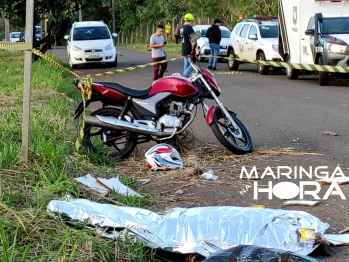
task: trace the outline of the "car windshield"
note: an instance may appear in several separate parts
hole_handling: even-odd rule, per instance
[[[19,38],[20,36],[20,34],[18,33],[12,33],[11,36],[11,38]]]
[[[336,18],[323,18],[323,20],[321,28],[321,33],[326,34],[349,34],[349,17],[340,17]]]
[[[221,37],[224,38],[230,38],[230,36],[231,32],[227,30],[222,30],[221,28]],[[202,32],[202,37],[206,37],[207,29],[203,29]]]
[[[35,34],[41,34],[41,27],[36,27],[36,30]]]
[[[278,26],[276,25],[261,25],[259,26],[261,37],[264,38],[278,38]]]
[[[110,39],[110,34],[105,26],[100,26],[102,27],[89,27],[75,28],[74,31],[73,36],[73,40],[93,40],[106,39]]]
[[[224,38],[230,38],[230,36],[231,32],[227,30],[221,30],[221,37]]]

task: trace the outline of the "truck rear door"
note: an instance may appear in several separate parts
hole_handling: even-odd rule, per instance
[[[304,64],[314,64],[314,55],[315,55],[313,51],[314,51],[314,36],[307,35],[306,36],[305,31],[302,32],[301,45],[301,63]],[[314,16],[311,16],[309,19],[306,30],[315,28],[315,20]]]

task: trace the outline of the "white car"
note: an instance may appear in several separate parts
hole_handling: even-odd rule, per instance
[[[210,55],[210,50],[209,41],[207,37],[206,38],[207,29],[212,25],[197,25],[193,26],[194,31],[200,31],[202,36],[202,37],[197,40],[197,45],[200,51],[199,55],[198,57],[199,61],[203,61],[206,57],[208,59]],[[227,50],[229,39],[231,32],[228,28],[224,26],[220,26],[221,34],[222,39],[221,37],[219,56],[225,57],[228,55]]]
[[[116,33],[111,34],[107,25],[102,21],[86,21],[82,22],[76,22],[73,24],[69,34],[64,37],[67,41],[67,52],[69,64],[72,69],[76,68],[78,65],[92,63],[106,63],[113,67],[117,67],[117,54],[113,39],[117,37]]]
[[[270,17],[262,16],[264,17],[255,16],[255,19],[245,19],[237,24],[234,28],[231,34],[228,47],[228,56],[229,54],[228,67],[231,70],[237,70],[240,64],[245,63],[233,59],[236,58],[251,60],[278,61],[283,61],[278,51],[278,22],[277,17]],[[265,66],[261,64],[257,64],[257,70],[259,74],[268,74],[270,66]],[[266,21],[262,21],[262,19],[270,19]],[[273,68],[275,70],[281,68]]]
[[[10,42],[19,42],[20,40],[20,36],[21,32],[11,32],[10,35]]]

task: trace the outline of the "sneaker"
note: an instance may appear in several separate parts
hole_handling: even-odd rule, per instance
[[[208,69],[212,69],[212,66],[208,66]]]
[[[212,67],[212,70],[217,70],[217,68],[216,67]]]

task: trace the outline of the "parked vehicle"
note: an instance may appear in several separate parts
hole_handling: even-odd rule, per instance
[[[92,63],[106,63],[113,67],[117,67],[117,52],[112,39],[117,37],[116,33],[111,34],[107,25],[102,21],[85,21],[83,22],[76,22],[73,24],[69,34],[64,37],[67,41],[67,52],[69,64],[72,69],[76,68],[78,65]]]
[[[244,63],[234,59],[237,58],[251,60],[276,61],[282,61],[282,58],[278,52],[278,24],[277,17],[271,16],[254,16],[254,19],[244,19],[235,26],[231,34],[228,46],[229,59],[227,64],[230,70],[238,70],[239,65]],[[268,74],[270,66],[265,66],[261,64],[257,64],[257,72],[260,74]]]
[[[326,65],[348,67],[349,65],[349,8],[348,1],[333,0],[323,1],[315,0],[311,1],[291,0],[279,0],[279,41],[280,39],[279,51],[284,60],[291,63]],[[319,72],[319,85],[329,85],[330,76],[337,75],[326,72]],[[286,72],[288,79],[297,79],[299,75],[300,71],[293,68],[287,68]],[[348,77],[349,74],[339,73],[339,76]]]
[[[213,74],[207,69],[200,67],[195,55],[193,55],[191,64],[194,69],[190,79],[179,74],[175,74],[161,78],[145,89],[138,89],[126,86],[113,82],[93,82],[92,87],[92,98],[86,100],[86,106],[95,101],[101,102],[103,106],[86,117],[84,135],[83,146],[97,153],[106,153],[116,158],[126,158],[133,152],[137,144],[153,140],[161,143],[170,140],[183,133],[191,125],[197,113],[193,112],[200,103],[205,113],[206,122],[222,145],[235,154],[242,154],[251,153],[253,146],[252,139],[246,127],[231,109],[224,105],[219,98],[221,90]],[[83,113],[83,103],[81,102],[75,112],[75,120]],[[215,101],[215,105],[210,107],[204,102],[207,98]],[[78,88],[79,79],[75,83]]]
[[[10,42],[19,42],[20,38],[20,33],[22,32],[11,32],[10,35]]]
[[[206,38],[207,29],[212,25],[196,25],[194,26],[193,27],[194,31],[200,31],[202,35],[202,36],[197,42],[198,47],[200,51],[198,58],[199,61],[203,61],[204,59],[208,59],[211,53],[210,50],[209,41],[207,37]],[[231,32],[228,28],[224,26],[220,26],[221,34],[222,40],[221,38],[219,56],[223,57],[227,57],[227,48]]]
[[[35,26],[35,39],[36,41],[40,41],[41,39],[41,26]],[[25,38],[26,33],[25,32],[25,27],[20,34],[20,38],[19,40],[20,42],[24,42],[26,41]]]

